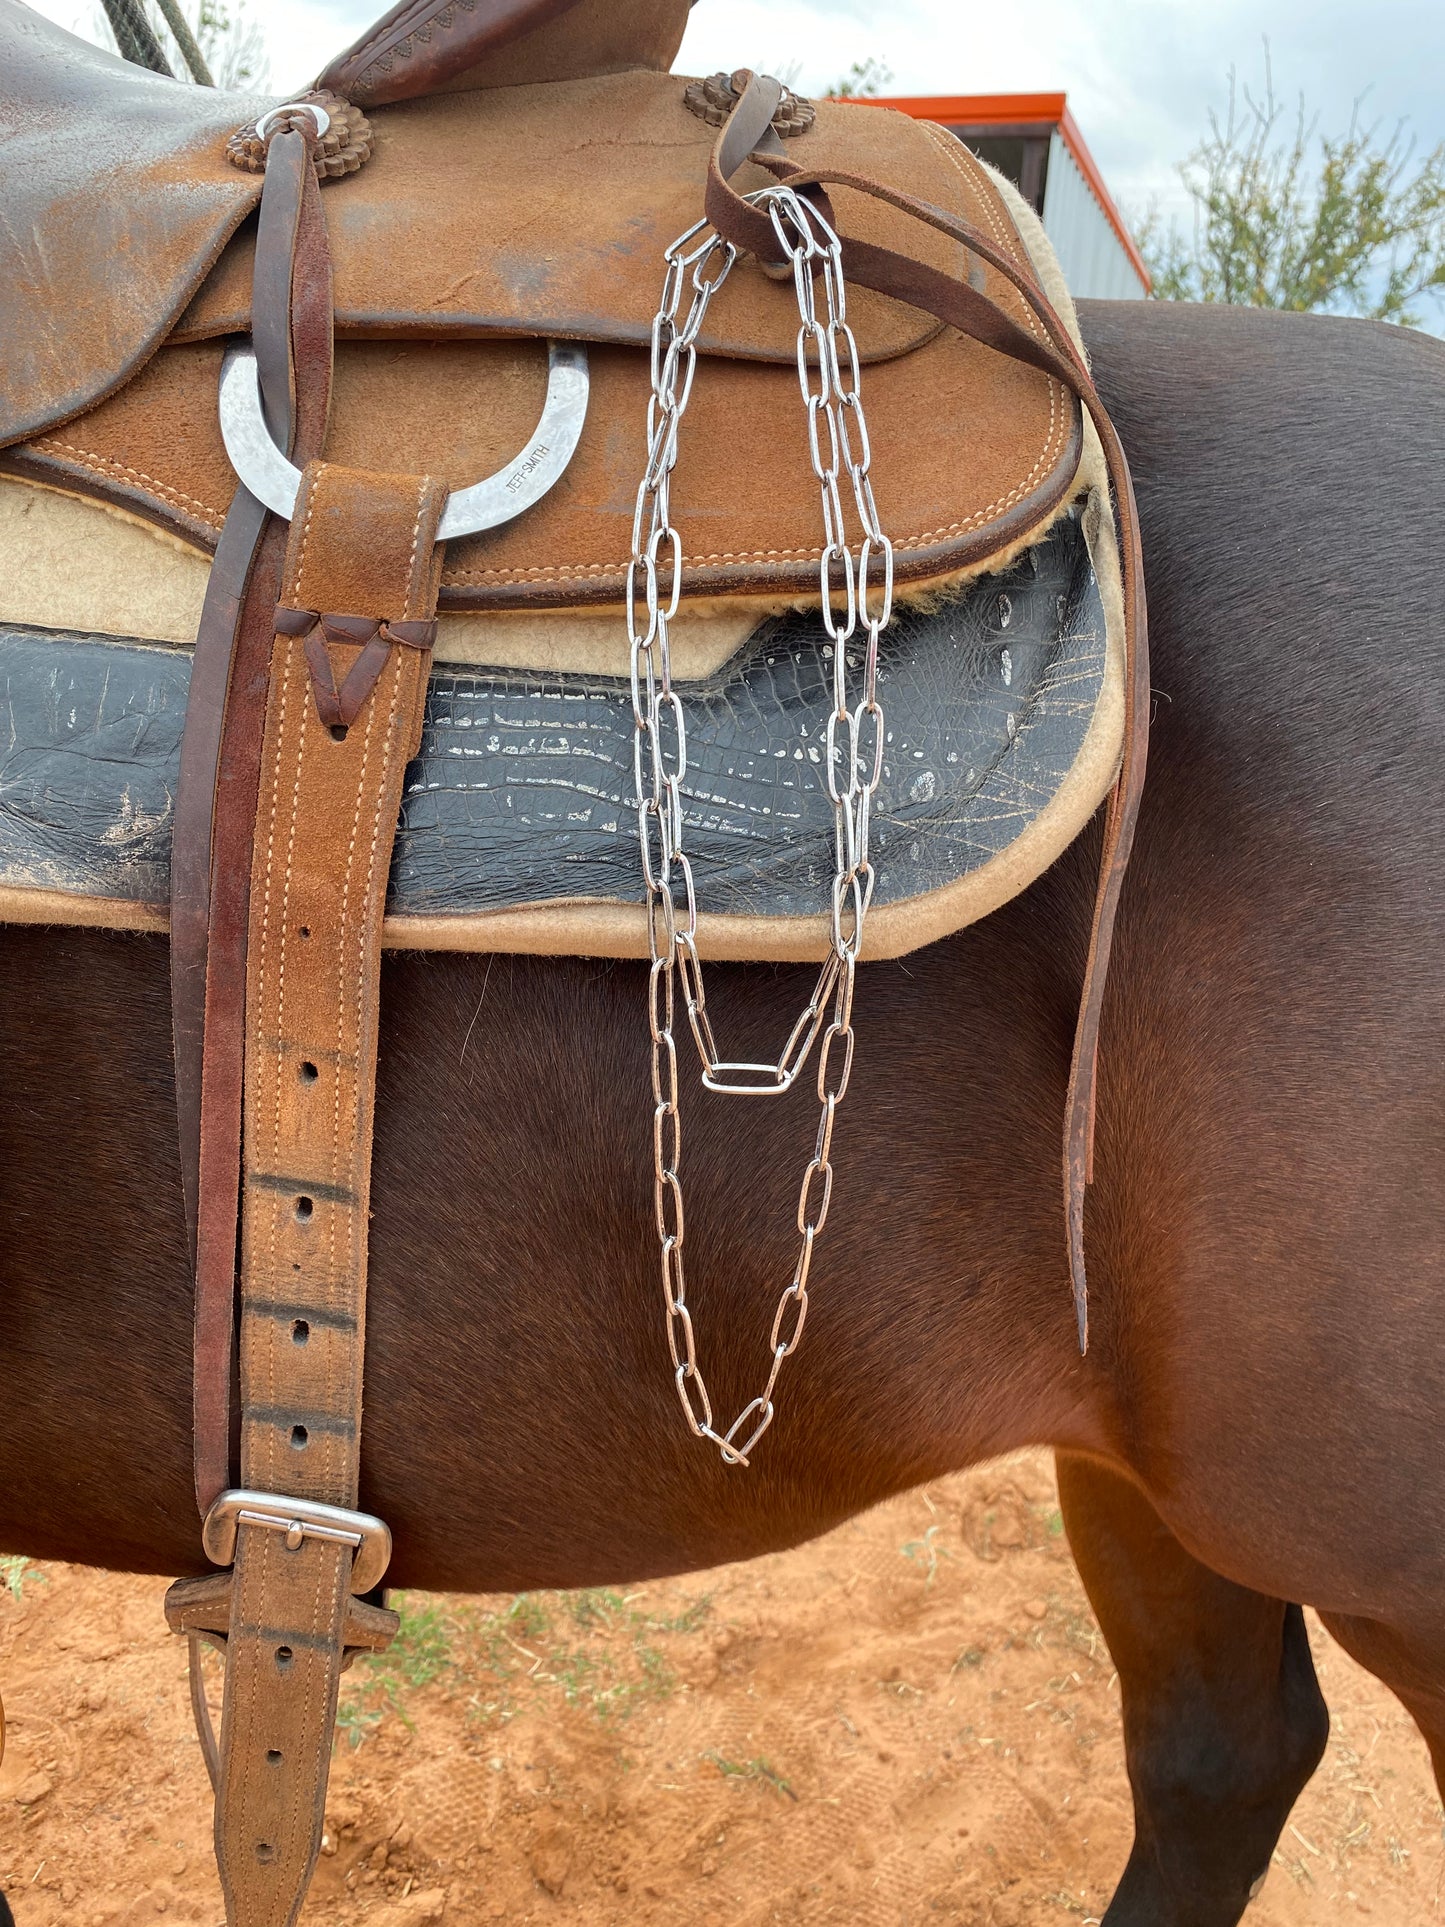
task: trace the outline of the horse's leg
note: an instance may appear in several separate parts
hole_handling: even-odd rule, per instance
[[[1419,1631],[1403,1631],[1368,1619],[1321,1612],[1322,1622],[1341,1646],[1394,1693],[1414,1719],[1428,1745],[1437,1784],[1445,1800],[1445,1631],[1438,1625]]]
[[[1104,1927],[1234,1927],[1260,1883],[1289,1810],[1323,1754],[1328,1726],[1300,1608],[1246,1589],[1210,1571],[1185,1551],[1140,1492],[1125,1479],[1088,1460],[1058,1455],[1060,1498],[1070,1545],[1120,1677],[1127,1763],[1135,1804],[1135,1843]]]

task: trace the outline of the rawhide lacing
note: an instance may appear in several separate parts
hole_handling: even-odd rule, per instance
[[[278,605],[275,614],[275,633],[304,638],[304,649],[319,718],[327,728],[345,730],[355,721],[383,670],[392,644],[430,652],[435,647],[437,621],[380,621],[366,617],[310,611]],[[329,644],[354,647],[360,650],[338,689]]]
[[[747,70],[739,70],[731,76],[721,72],[689,84],[684,96],[685,106],[709,125],[720,128],[729,120],[741,97],[750,75]],[[783,88],[780,101],[771,123],[774,132],[784,139],[797,137],[809,131],[816,123],[817,109],[812,101]]]
[[[335,179],[357,172],[370,157],[373,145],[371,125],[364,113],[349,102],[326,90],[307,93],[290,105],[321,108],[329,118],[330,125],[315,143],[312,159],[319,179]],[[283,110],[274,110],[266,134],[259,133],[256,120],[248,123],[233,134],[225,146],[226,159],[244,172],[264,173],[269,142],[288,122]]]

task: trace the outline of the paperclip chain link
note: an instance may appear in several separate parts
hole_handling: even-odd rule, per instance
[[[648,914],[655,1204],[669,1347],[679,1399],[693,1434],[718,1446],[725,1462],[743,1466],[774,1417],[773,1393],[784,1361],[797,1349],[807,1317],[809,1269],[831,1203],[833,1128],[853,1071],[855,969],[875,880],[869,856],[870,813],[882,771],[885,737],[877,693],[879,638],[892,617],[894,550],[880,523],[871,479],[871,446],[860,388],[860,356],[849,326],[840,239],[818,210],[784,186],[748,197],[766,210],[792,269],[798,308],[797,367],[812,465],[820,490],[824,536],[820,567],[821,616],[833,650],[833,701],[826,732],[824,776],[836,819],[829,953],[812,994],[775,1064],[722,1060],[708,1013],[698,948],[696,886],[683,838],[682,784],[688,768],[685,717],[671,680],[669,634],[682,594],[682,547],[669,504],[681,428],[697,371],[697,344],[709,306],[732,272],[738,251],[702,221],[667,249],[662,301],[652,329],[647,467],[637,497],[627,589],[639,843]],[[678,982],[708,1091],[762,1097],[790,1090],[822,1034],[817,1077],[820,1122],[797,1202],[800,1255],[773,1317],[767,1382],[725,1431],[715,1425],[686,1296],[676,1010]],[[863,630],[861,688],[850,705],[848,644]],[[845,469],[861,534],[850,549],[842,483]]]

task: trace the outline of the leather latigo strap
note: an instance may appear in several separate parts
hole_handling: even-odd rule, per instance
[[[237,488],[212,568],[195,652],[178,784],[172,854],[171,971],[181,1169],[196,1270],[194,1413],[196,1489],[202,1514],[230,1479],[236,1232],[240,1162],[242,1051],[249,879],[266,687],[286,539],[285,524],[270,518],[244,487]],[[270,139],[259,220],[253,286],[253,324],[265,411],[277,441],[302,464],[319,454],[326,434],[332,374],[332,284],[324,211],[313,161],[314,122],[302,113]]]
[[[817,204],[834,221],[824,189],[840,185],[887,203],[920,223],[954,238],[1008,281],[1023,297],[1040,329],[1022,328],[968,278],[954,278],[896,251],[843,237],[843,260],[848,280],[905,301],[1001,353],[1039,368],[1064,384],[1086,408],[1100,438],[1114,495],[1122,561],[1126,657],[1125,733],[1120,776],[1105,808],[1103,847],[1066,1102],[1063,1166],[1070,1273],[1081,1348],[1088,1349],[1088,1308],[1083,1233],[1085,1191],[1092,1178],[1099,1030],[1116,914],[1135,830],[1147,762],[1149,674],[1143,565],[1132,480],[1124,451],[1077,347],[1035,280],[992,239],[971,224],[916,198],[850,172],[807,170],[789,159],[771,124],[782,91],[775,80],[752,76],[713,150],[706,197],[706,213],[717,231],[765,264],[782,263],[770,218],[731,186],[731,178],[748,158]]]
[[[314,462],[306,468],[292,526],[270,672],[252,860],[246,971],[245,1114],[240,1317],[242,1486],[277,1498],[282,1527],[238,1517],[222,1722],[216,1836],[229,1920],[245,1927],[286,1927],[296,1916],[319,1849],[337,1691],[348,1635],[355,1544],[284,1526],[288,1505],[305,1502],[354,1510],[358,1493],[369,1191],[382,925],[386,886],[405,769],[420,740],[441,557],[435,534],[448,491],[432,478],[380,475]],[[317,685],[344,690],[367,653],[363,691],[346,721],[323,721]],[[345,639],[355,623],[376,633],[365,643]]]

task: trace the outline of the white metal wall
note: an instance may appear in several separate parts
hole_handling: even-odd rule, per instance
[[[1078,298],[1113,299],[1144,298],[1145,290],[1134,264],[1057,129],[1051,137],[1042,219],[1046,231],[1055,248],[1071,293]]]

